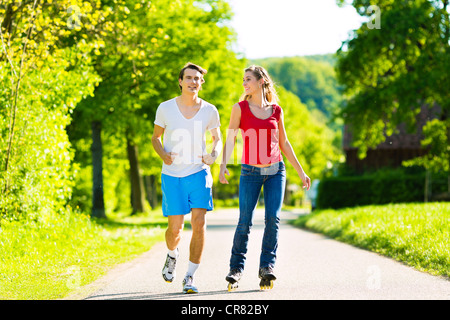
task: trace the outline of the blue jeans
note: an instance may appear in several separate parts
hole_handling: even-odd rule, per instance
[[[260,258],[260,268],[269,266],[274,267],[276,258],[276,253],[278,245],[278,237],[281,208],[284,196],[286,181],[286,174],[284,162],[278,162],[266,168],[260,168],[242,163],[239,190],[239,203],[240,215],[238,224],[235,232],[230,263],[230,269],[236,268],[244,271],[245,257],[247,251],[248,241],[254,213],[262,187],[263,186],[265,209],[265,226]]]

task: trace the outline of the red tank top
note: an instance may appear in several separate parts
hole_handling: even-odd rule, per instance
[[[241,114],[240,127],[244,145],[241,163],[251,165],[260,164],[269,164],[278,162],[282,160],[282,156],[279,146],[279,135],[278,122],[280,118],[281,111],[281,107],[275,104],[272,106],[273,110],[272,115],[266,119],[261,119],[254,116],[250,109],[248,101],[244,100],[239,103],[241,110]]]

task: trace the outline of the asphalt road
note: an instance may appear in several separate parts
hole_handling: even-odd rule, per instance
[[[177,277],[173,283],[169,284],[164,281],[161,274],[167,251],[164,243],[160,243],[136,259],[112,269],[106,276],[83,288],[69,299],[105,300],[219,300],[374,300],[450,300],[450,281],[421,272],[389,258],[330,239],[322,235],[292,227],[285,222],[297,215],[283,211],[276,268],[277,279],[272,290],[264,291],[259,290],[258,265],[263,232],[263,209],[258,209],[250,237],[246,268],[238,290],[228,293],[225,278],[227,273],[234,230],[238,217],[238,210],[222,210],[208,213],[207,224],[207,238],[201,265],[196,273],[195,282],[200,292],[196,294],[183,294],[181,282],[188,266],[189,243],[191,235],[189,230],[184,231],[180,246],[180,256],[177,266]]]

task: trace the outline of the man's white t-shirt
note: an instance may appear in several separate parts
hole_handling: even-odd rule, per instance
[[[184,177],[200,171],[205,168],[210,167],[202,162],[202,155],[206,154],[206,130],[209,130],[220,127],[220,123],[219,114],[215,106],[201,99],[201,106],[195,116],[190,119],[185,118],[178,107],[176,101],[176,97],[160,104],[156,112],[155,124],[165,129],[163,139],[163,146],[165,151],[177,153],[174,157],[174,162],[170,165],[163,164],[161,173],[176,177]]]

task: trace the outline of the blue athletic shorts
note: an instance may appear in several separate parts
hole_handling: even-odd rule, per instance
[[[162,192],[162,210],[165,217],[172,215],[184,215],[190,213],[192,208],[201,208],[213,211],[212,188],[213,179],[209,167],[198,172],[185,177],[175,177],[164,174],[161,174]]]

